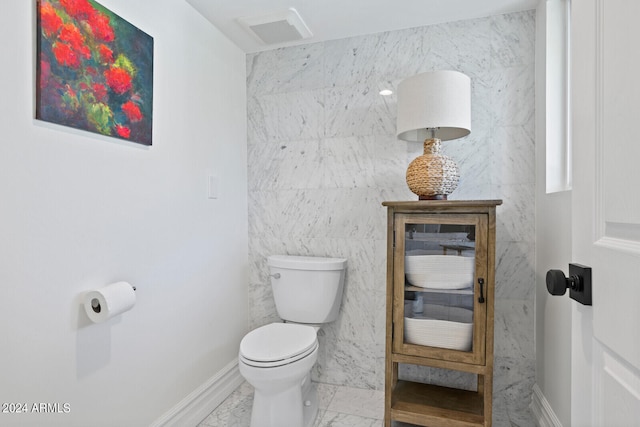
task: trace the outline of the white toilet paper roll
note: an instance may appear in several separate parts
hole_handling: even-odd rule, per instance
[[[103,322],[117,315],[129,310],[134,306],[136,299],[134,288],[128,282],[116,282],[101,289],[87,292],[84,298],[84,304],[85,310],[88,316],[93,322],[98,323]]]

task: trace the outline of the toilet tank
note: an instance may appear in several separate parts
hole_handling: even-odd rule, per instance
[[[270,271],[270,276],[276,308],[280,318],[289,322],[316,324],[332,322],[337,318],[342,298],[347,260],[343,258],[335,258],[285,255],[274,255],[268,257],[267,263]]]

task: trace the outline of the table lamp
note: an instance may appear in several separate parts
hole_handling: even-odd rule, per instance
[[[408,78],[399,83],[397,97],[397,137],[402,140],[414,142],[424,142],[424,154],[413,160],[407,169],[406,180],[411,191],[419,196],[419,200],[446,200],[448,195],[457,188],[459,177],[458,167],[450,157],[440,154],[441,142],[467,136],[470,132],[470,78],[464,74],[456,71],[436,71],[422,73]]]

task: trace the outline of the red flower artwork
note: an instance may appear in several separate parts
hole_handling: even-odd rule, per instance
[[[48,61],[44,60],[41,59],[40,64],[40,87],[43,88],[47,86],[48,84],[49,76],[50,78],[51,67]]]
[[[57,33],[63,24],[62,20],[59,16],[56,11],[50,3],[44,3],[41,7],[41,23],[42,29],[47,36],[51,36]]]
[[[127,139],[130,138],[130,130],[129,128],[118,124],[117,126],[116,124],[116,131],[118,135],[122,137]]]
[[[37,55],[36,118],[47,121],[151,145],[153,92],[153,39],[149,36],[93,0],[38,0],[38,32]]]
[[[115,36],[114,32],[110,24],[109,18],[105,15],[100,14],[96,12],[89,20],[89,25],[95,37],[99,40],[106,42],[111,42],[114,40]]]
[[[79,20],[87,19],[93,16],[96,12],[92,5],[86,0],[60,0],[61,5],[70,16]]]
[[[83,36],[78,29],[74,24],[65,24],[62,28],[58,37],[62,41],[68,43],[71,48],[75,51],[75,53],[87,59],[91,57],[91,53],[89,49],[85,44],[85,40]]]
[[[80,61],[78,57],[71,47],[65,43],[55,43],[52,49],[56,59],[59,64],[73,68],[78,68],[80,65]]]
[[[96,98],[96,100],[101,102],[106,100],[107,96],[107,89],[104,85],[99,83],[96,83],[92,85],[94,95]]]
[[[102,63],[111,64],[114,60],[113,55],[113,51],[107,46],[104,44],[98,45],[98,49]]]
[[[137,104],[131,101],[129,101],[122,105],[122,110],[130,121],[133,123],[138,122],[143,118],[142,114]]]
[[[131,85],[132,81],[131,75],[124,69],[117,67],[112,67],[104,72],[107,84],[115,93],[119,94],[123,94],[131,89]]]

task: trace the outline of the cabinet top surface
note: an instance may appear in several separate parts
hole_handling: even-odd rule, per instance
[[[502,204],[502,200],[421,200],[419,201],[386,201],[382,202],[382,206],[405,209],[421,209],[440,208],[485,207],[494,207]]]

